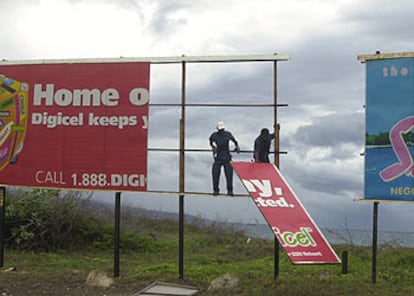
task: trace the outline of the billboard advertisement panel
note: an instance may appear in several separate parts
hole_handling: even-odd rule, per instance
[[[366,60],[366,124],[365,147],[365,199],[384,200],[395,200],[414,201],[414,169],[413,165],[414,139],[414,85],[414,57],[399,57],[391,56],[386,58]]]
[[[340,260],[332,248],[288,184],[283,177],[275,165],[268,163],[232,162],[232,165],[242,182],[275,235],[282,247],[283,247],[292,263],[297,264],[331,264],[340,263]]]
[[[149,63],[135,62],[87,62],[57,63],[36,63],[0,64],[0,185],[46,188],[61,188],[87,190],[141,191],[146,191],[147,157],[147,135],[149,92]]]

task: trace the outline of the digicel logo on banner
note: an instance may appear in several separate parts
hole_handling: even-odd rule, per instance
[[[149,98],[149,63],[125,62],[123,63],[97,63],[6,65],[0,66],[0,184],[16,186],[80,189],[91,190],[146,191],[148,110]]]
[[[299,264],[322,263],[339,263],[340,261],[338,257],[296,196],[277,169],[273,164],[265,163],[232,162],[233,167],[251,196],[280,243],[287,253],[292,263]]]

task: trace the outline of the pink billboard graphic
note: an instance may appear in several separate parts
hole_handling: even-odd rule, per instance
[[[147,177],[147,137],[149,90],[149,63],[135,62],[84,62],[77,61],[69,63],[45,63],[0,65],[0,185],[19,186],[43,188],[60,188],[86,190],[139,191],[146,191]]]
[[[293,264],[335,264],[340,263],[340,259],[330,245],[283,177],[275,165],[268,163],[232,162],[232,165],[240,179],[261,212]]]

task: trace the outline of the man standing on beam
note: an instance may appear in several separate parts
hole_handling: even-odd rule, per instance
[[[227,195],[234,195],[233,190],[233,169],[230,163],[232,158],[229,147],[229,141],[233,142],[235,146],[235,151],[240,154],[240,149],[239,145],[237,141],[230,131],[226,131],[224,123],[221,121],[216,126],[217,130],[210,135],[209,141],[213,151],[214,158],[214,162],[212,168],[213,190],[213,195],[218,195],[220,190],[219,189],[219,180],[221,171],[221,167],[223,166],[227,184]]]

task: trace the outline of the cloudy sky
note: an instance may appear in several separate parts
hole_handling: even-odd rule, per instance
[[[357,60],[357,55],[366,54],[413,51],[414,2],[407,0],[291,0],[287,1],[273,0],[225,0],[219,1],[163,0],[1,0],[3,34],[0,43],[0,58],[9,60],[91,58],[266,54],[291,54],[291,60],[278,63],[278,85],[279,103],[289,105],[278,109],[278,120],[281,126],[281,150],[288,152],[280,156],[281,171],[316,222],[322,227],[340,227],[370,229],[372,222],[372,203],[353,201],[363,197],[363,166],[364,116],[365,66]],[[272,63],[228,63],[224,64],[187,64],[187,103],[272,103]],[[265,108],[188,108],[186,114],[186,149],[208,149],[208,136],[213,132],[217,121],[222,120],[239,141],[243,150],[251,150],[254,139],[262,127],[272,128],[273,111]],[[186,213],[237,222],[264,223],[253,202],[247,198],[220,198],[189,196],[186,200]],[[150,113],[149,148],[178,148],[180,109],[174,108],[151,107]],[[181,95],[181,64],[166,65],[151,66],[151,103],[179,103]],[[173,153],[149,152],[149,190],[178,190],[178,156]],[[186,154],[186,191],[211,192],[211,153],[201,152]],[[380,208],[380,229],[411,231],[413,204],[381,203]],[[161,196],[124,193],[124,200],[141,206],[175,212],[178,203],[176,196]],[[250,152],[234,156],[235,160],[251,160]],[[239,181],[235,179],[236,192],[246,194]]]

